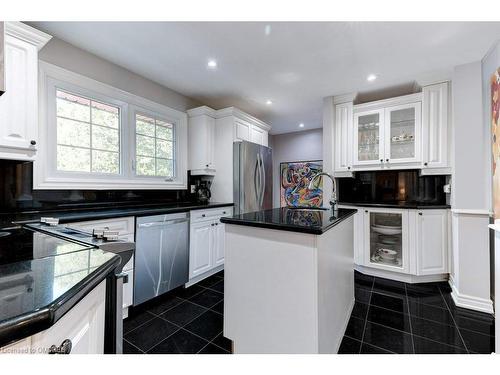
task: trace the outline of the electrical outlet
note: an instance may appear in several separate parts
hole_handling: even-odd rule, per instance
[[[190,185],[190,193],[193,194],[196,192],[196,185]]]
[[[443,186],[443,190],[444,192],[449,194],[450,192],[451,194],[451,184],[447,184]]]

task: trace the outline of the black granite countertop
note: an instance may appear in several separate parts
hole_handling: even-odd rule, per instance
[[[80,300],[110,274],[120,264],[120,256],[94,248],[81,247],[79,251],[63,252],[59,255],[50,256],[0,265],[0,347],[42,331],[50,327],[56,322]]]
[[[384,203],[372,202],[369,203],[365,202],[340,202],[337,204],[346,206],[367,207],[393,208],[408,209],[447,209],[452,207],[446,204],[441,204],[421,202],[388,202]]]
[[[231,203],[211,202],[207,204],[202,204],[190,202],[180,202],[178,203],[151,203],[133,204],[119,203],[111,207],[108,206],[83,208],[83,207],[52,210],[44,210],[38,211],[36,210],[22,211],[14,213],[6,213],[0,214],[0,228],[11,226],[13,222],[21,224],[39,220],[43,216],[48,216],[60,218],[60,223],[65,223],[79,221],[94,220],[119,217],[134,216],[144,216],[182,212],[194,210],[216,208],[234,205]]]
[[[222,218],[220,222],[231,224],[296,232],[320,235],[356,213],[357,209],[339,209],[333,216],[331,210],[299,208],[276,208],[262,211],[253,212]]]

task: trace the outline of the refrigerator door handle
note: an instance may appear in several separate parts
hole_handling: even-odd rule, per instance
[[[261,189],[260,206],[262,209],[265,192],[266,185],[265,172],[265,167],[264,163],[263,158],[264,157],[260,156],[261,170],[262,175],[261,180]]]
[[[257,157],[255,165],[254,174],[254,185],[256,200],[258,202],[260,202],[260,171],[259,160],[259,156],[257,153]]]

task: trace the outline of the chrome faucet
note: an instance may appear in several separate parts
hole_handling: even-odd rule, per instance
[[[331,198],[329,202],[331,206],[332,211],[334,212],[338,210],[337,203],[336,190],[336,182],[334,177],[329,174],[325,172],[321,172],[321,173],[316,174],[311,180],[309,184],[308,189],[313,189],[313,184],[316,179],[321,176],[326,176],[330,178],[332,182],[332,194]]]

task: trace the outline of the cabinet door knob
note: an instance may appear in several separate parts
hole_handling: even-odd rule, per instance
[[[204,217],[207,215],[203,214],[200,216]]]
[[[426,162],[425,161],[424,166],[427,166],[429,164]]]
[[[35,144],[36,146],[36,141],[35,140],[31,140],[30,143],[30,144],[34,146]]]
[[[346,168],[349,170],[352,168],[349,166]]]
[[[383,159],[380,159],[381,164],[383,161]]]
[[[386,159],[386,162],[389,162],[389,159]]]
[[[51,354],[70,354],[72,347],[72,343],[70,339],[66,339],[60,344],[62,345],[58,346],[54,345],[50,346],[48,353]]]
[[[417,213],[421,216],[423,215],[422,212]]]
[[[368,210],[365,210],[365,213],[368,213]]]
[[[206,167],[209,167],[209,164],[206,164]]]

